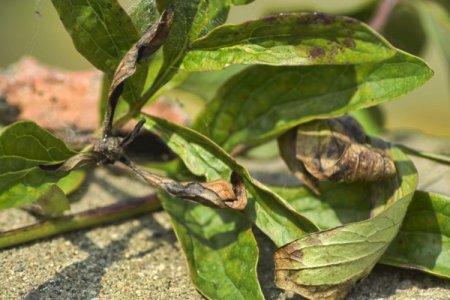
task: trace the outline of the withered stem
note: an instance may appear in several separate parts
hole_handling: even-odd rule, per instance
[[[159,200],[155,194],[139,198],[123,203],[119,203],[86,211],[79,213],[51,219],[28,226],[0,233],[0,249],[6,248],[19,245],[41,239],[55,236],[60,234],[107,224],[134,217],[158,210],[161,206]]]

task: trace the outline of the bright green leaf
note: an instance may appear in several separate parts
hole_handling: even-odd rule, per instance
[[[174,152],[182,159],[186,166],[194,175],[201,176],[205,176],[209,180],[221,178],[228,180],[232,170],[236,172],[243,178],[248,194],[248,203],[245,212],[253,222],[279,246],[283,245],[304,235],[308,232],[316,231],[316,227],[307,219],[300,215],[294,212],[290,206],[286,205],[285,201],[262,184],[251,177],[246,169],[239,164],[223,150],[206,137],[190,129],[176,125],[154,117],[145,116],[147,129],[159,133],[161,137]]]
[[[396,50],[385,40],[366,25],[356,20],[348,18],[315,13],[305,13],[299,14],[293,13],[291,14],[282,14],[236,25],[226,25],[219,27],[204,37],[193,42],[185,59],[182,67],[189,71],[204,71],[219,70],[233,64],[260,64],[281,66],[335,64],[354,64],[384,60],[396,54]]]
[[[163,48],[164,61],[155,80],[150,88],[148,88],[142,97],[143,101],[142,105],[150,98],[175,75],[181,64],[191,43],[196,39],[205,34],[217,26],[223,24],[226,20],[230,6],[233,4],[244,4],[251,1],[239,0],[234,1],[212,0],[193,0],[189,1],[181,0],[165,0],[163,1],[156,1],[160,11],[164,9],[170,8],[174,9],[174,17],[169,36]]]
[[[257,244],[251,229],[251,222],[237,212],[216,209],[174,198],[169,198],[165,195],[159,195],[165,211],[171,216],[173,226],[187,259],[191,278],[200,292],[209,299],[264,299],[257,277],[256,268],[259,255]]]
[[[73,193],[81,186],[84,181],[86,177],[86,171],[84,170],[74,170],[69,173],[69,174],[62,178],[57,182],[57,186],[63,191],[65,195],[69,195]]]
[[[380,263],[401,267],[420,270],[437,276],[450,278],[450,241],[449,237],[450,207],[450,197],[421,191],[416,191],[401,227],[399,233],[381,259]],[[329,229],[349,223],[361,221],[369,218],[372,203],[369,201],[371,192],[370,185],[366,184],[352,184],[324,182],[319,186],[322,193],[320,197],[313,194],[307,189],[302,187],[292,188],[272,187],[273,190],[287,200],[290,204],[324,230]]]
[[[198,118],[195,128],[209,137],[228,151],[241,144],[255,145],[275,137],[295,126],[319,118],[331,118],[353,111],[379,104],[404,94],[424,84],[433,74],[432,70],[420,59],[400,51],[396,56],[383,62],[353,65],[313,66],[286,67],[258,66],[249,67],[233,77],[222,86],[215,97],[205,108]]]
[[[371,212],[371,218],[309,235],[293,242],[279,249],[275,254],[276,268],[276,280],[279,287],[294,291],[306,297],[320,297],[343,298],[350,289],[354,283],[368,275],[372,268],[379,260],[399,231],[416,188],[418,179],[417,172],[410,160],[399,149],[392,149],[391,154],[395,161],[398,174],[395,178],[371,185],[370,197],[365,200],[375,205]]]
[[[58,163],[67,159],[75,154],[60,140],[55,137],[47,131],[41,128],[32,122],[25,121],[16,123],[2,129],[0,136],[0,209],[9,208],[31,203],[38,200],[44,195],[49,196],[48,191],[54,188],[55,184],[64,174],[42,170],[39,165]]]

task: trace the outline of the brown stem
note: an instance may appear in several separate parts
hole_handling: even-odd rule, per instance
[[[399,0],[382,0],[375,13],[373,17],[369,23],[371,27],[377,31],[381,31],[383,29],[387,22],[394,8],[399,2]]]
[[[159,198],[154,194],[145,197],[139,198],[123,203],[119,203],[86,211],[79,213],[51,219],[28,226],[0,233],[0,249],[6,248],[19,245],[41,239],[55,236],[60,234],[107,224],[133,217],[158,210],[160,206]]]

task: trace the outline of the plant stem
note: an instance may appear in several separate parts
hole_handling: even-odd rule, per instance
[[[414,156],[423,158],[440,163],[446,165],[450,165],[450,155],[441,154],[428,152],[423,152],[409,147],[401,144],[394,144],[394,146],[400,149],[407,154]]]
[[[147,213],[155,211],[161,207],[159,200],[155,194],[150,195],[142,198],[138,198],[124,203],[119,203],[82,212],[75,214],[52,219],[41,222],[28,226],[0,233],[0,249],[6,248],[45,238],[51,237],[60,234],[93,227],[110,223],[141,215]]]
[[[378,7],[373,17],[369,23],[371,27],[377,31],[381,31],[383,29],[387,22],[395,6],[398,4],[399,0],[383,0]]]

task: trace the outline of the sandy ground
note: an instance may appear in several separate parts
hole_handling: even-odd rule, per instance
[[[202,299],[189,280],[183,255],[173,233],[167,216],[161,211],[134,219],[99,228],[81,231],[6,250],[0,252],[0,299],[193,299]],[[348,299],[450,299],[450,282],[416,272],[381,266],[377,266],[370,276],[355,286]],[[73,210],[78,211],[107,204],[134,196],[142,196],[149,193],[150,189],[132,177],[121,176],[116,172],[103,168],[88,177],[89,185],[82,188],[72,196],[74,201]],[[274,248],[262,234],[256,233],[262,254],[259,267],[259,276],[267,299],[289,299],[294,297],[276,288],[273,283],[273,273],[271,258]],[[428,163],[422,160],[415,160],[420,171],[422,186],[426,189],[450,195],[450,168]],[[32,217],[20,210],[0,211],[0,229],[14,228],[35,222]],[[278,174],[277,170],[283,166],[278,160],[272,163],[250,163],[252,170],[260,179],[273,182],[282,180],[286,184],[286,178]],[[428,139],[415,135],[406,139],[409,144],[427,145],[428,150],[449,151],[450,142],[440,139]],[[403,137],[397,136],[397,140]]]

